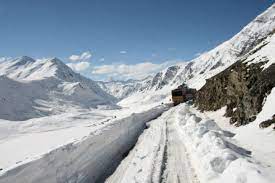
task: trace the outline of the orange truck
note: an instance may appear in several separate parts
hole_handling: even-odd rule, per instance
[[[171,95],[172,93],[172,99],[174,106],[175,106],[181,103],[189,101],[194,99],[196,91],[195,89],[188,88],[187,86],[183,84],[184,85],[180,85],[177,89],[172,90]]]

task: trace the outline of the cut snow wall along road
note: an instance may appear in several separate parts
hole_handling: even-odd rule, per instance
[[[97,134],[93,134],[85,140],[78,143],[71,143],[52,151],[41,158],[20,166],[8,171],[0,177],[0,183],[32,183],[37,182],[41,183],[84,182],[101,182],[109,175],[113,172],[123,158],[124,154],[127,153],[136,142],[138,137],[142,132],[145,127],[146,122],[158,117],[166,110],[168,110],[169,106],[162,105],[145,112],[132,115],[118,121],[107,127]]]

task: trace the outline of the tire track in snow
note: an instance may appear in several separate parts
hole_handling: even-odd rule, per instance
[[[167,120],[165,123],[165,128],[164,126],[165,130],[165,143],[164,148],[162,161],[161,166],[161,170],[159,178],[160,182],[159,180],[160,183],[163,182],[164,178],[163,176],[164,174],[165,169],[166,171],[167,157],[167,143],[168,145],[167,135],[168,131],[167,130]]]
[[[195,173],[188,158],[189,158],[177,129],[176,121],[174,113],[176,108],[172,108],[157,119],[150,122],[150,127],[143,132],[133,150],[129,154],[121,163],[113,175],[108,178],[106,182],[115,182],[126,183],[130,182],[145,183],[162,183],[171,182],[198,183]]]
[[[167,161],[165,162],[166,168],[162,176],[162,183],[167,183],[167,182],[171,183],[178,182],[191,183],[195,183],[199,182],[197,179],[191,164],[183,142],[181,140],[176,123],[174,112],[166,122],[167,126],[166,125],[167,137],[167,151],[166,155]]]

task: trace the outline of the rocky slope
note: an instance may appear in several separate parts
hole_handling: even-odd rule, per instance
[[[246,124],[256,119],[256,115],[261,111],[265,99],[270,93],[273,87],[275,87],[275,36],[273,32],[269,36],[260,43],[240,60],[222,72],[207,80],[205,85],[198,92],[196,100],[196,104],[200,110],[217,110],[226,105],[226,116],[231,117],[230,122],[238,126]]]
[[[74,72],[60,60],[56,58],[39,60],[35,60],[29,57],[22,57],[0,63],[0,113],[0,118],[11,120],[23,120],[35,117],[63,112],[75,108],[86,108],[95,107],[99,105],[112,105],[114,98],[102,90],[95,82],[80,75]]]

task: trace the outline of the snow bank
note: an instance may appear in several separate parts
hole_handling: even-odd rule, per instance
[[[272,117],[275,113],[274,108],[273,108],[275,105],[275,86],[271,91],[269,95],[267,97],[263,106],[262,111],[258,114],[256,119],[255,122],[259,122],[257,123],[270,119],[272,119]]]
[[[190,112],[188,106],[183,104],[178,108],[177,117],[179,128],[187,149],[192,160],[192,163],[201,182],[228,182],[232,183],[267,182],[271,182],[263,167],[255,162],[250,156],[250,151],[237,146],[233,143],[231,138],[233,134],[221,130],[213,120],[203,119]]]
[[[79,142],[71,143],[54,150],[46,154],[39,159],[19,166],[6,172],[2,172],[0,179],[0,183],[11,183],[15,182],[19,183],[32,182],[40,182],[38,183],[49,182],[53,183],[58,182],[90,182],[103,181],[115,168],[129,150],[135,143],[138,137],[142,132],[145,127],[145,123],[159,116],[163,111],[167,110],[168,106],[162,105],[145,112],[137,114],[132,114],[131,116],[121,119],[114,123],[113,123],[102,130],[94,132]]]

